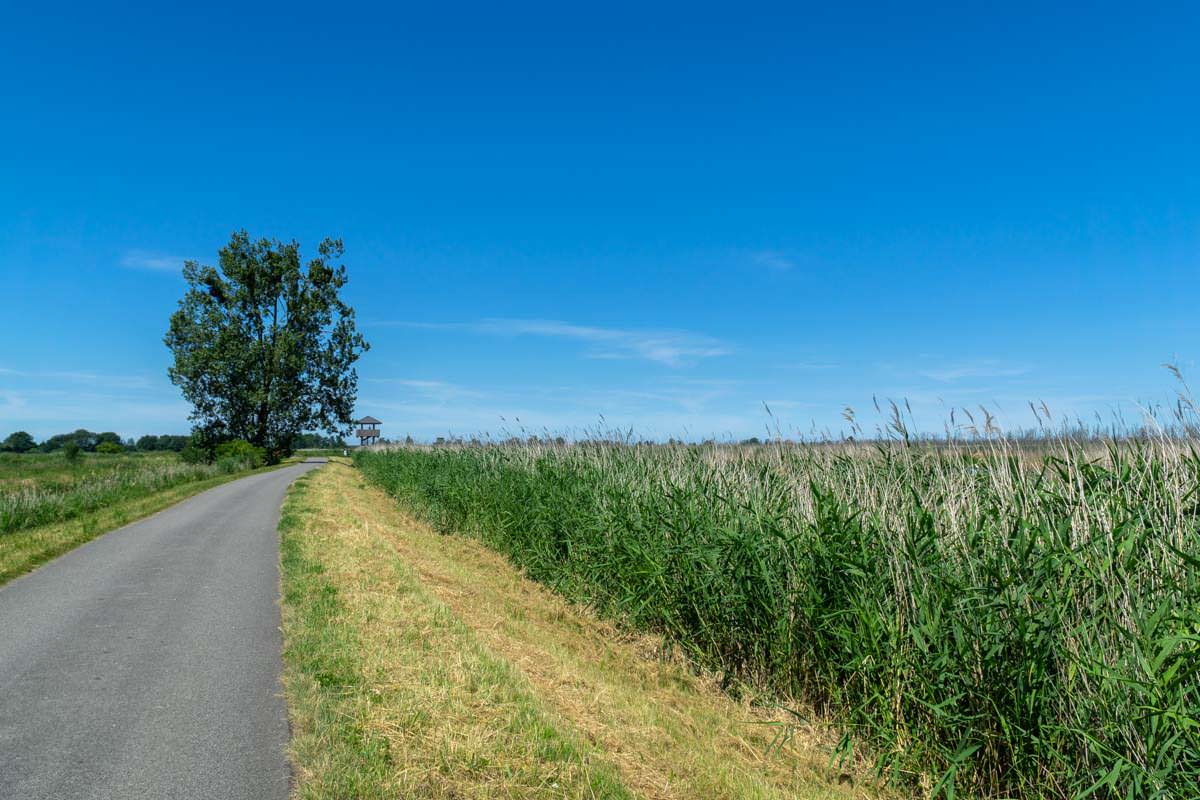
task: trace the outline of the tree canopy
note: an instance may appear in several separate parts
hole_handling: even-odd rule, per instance
[[[103,442],[121,443],[121,437],[114,432],[97,433],[82,428],[69,433],[58,434],[50,437],[38,446],[42,452],[51,452],[63,448],[69,443],[73,444],[81,450],[87,452],[93,452],[97,445]]]
[[[136,442],[136,450],[149,452],[156,451],[171,451],[180,452],[191,440],[191,436],[179,435],[145,435],[138,438]]]
[[[16,431],[8,436],[0,445],[0,451],[9,452],[24,453],[33,450],[37,446],[35,441],[29,433],[24,431]]]
[[[318,246],[318,256],[303,267],[298,243],[263,239],[252,241],[244,230],[233,234],[229,243],[220,250],[218,268],[187,261],[182,272],[189,287],[171,318],[165,341],[176,359],[168,374],[194,408],[191,417],[198,437],[210,445],[238,438],[265,449],[276,458],[288,453],[297,435],[303,431],[349,432],[357,390],[357,375],[352,365],[369,346],[356,328],[354,311],[338,295],[347,282],[345,267],[337,262],[345,253],[341,240],[327,239]]]

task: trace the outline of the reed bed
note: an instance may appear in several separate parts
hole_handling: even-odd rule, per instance
[[[20,530],[74,518],[121,501],[141,497],[176,486],[246,469],[251,465],[237,460],[226,460],[213,464],[187,464],[174,454],[82,457],[78,463],[72,463],[61,454],[45,455],[23,454],[0,457],[0,536]]]
[[[604,442],[401,449],[359,453],[355,461],[364,474],[442,529],[478,536],[538,580],[628,625],[663,634],[705,668],[722,672],[731,691],[750,686],[834,722],[845,732],[841,749],[870,753],[882,777],[926,796],[1000,798],[1197,798],[1200,794],[1200,460],[1193,438],[1159,436],[1097,443],[1061,436],[1030,447],[1000,438],[938,446],[901,441],[818,445],[665,446]]]

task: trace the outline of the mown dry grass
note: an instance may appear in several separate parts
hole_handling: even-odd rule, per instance
[[[288,503],[284,528],[287,683],[295,730],[294,752],[301,796],[347,796],[340,789],[357,784],[358,796],[374,796],[354,776],[376,775],[378,796],[481,797],[813,798],[866,796],[868,791],[842,783],[827,768],[830,743],[814,730],[783,726],[784,718],[732,700],[681,665],[660,659],[661,642],[627,636],[518,574],[505,559],[470,539],[440,535],[398,510],[394,501],[342,465],[330,465],[298,485]],[[336,598],[336,612],[304,618],[304,594],[291,591],[301,574],[316,575],[325,587],[310,587],[309,597]],[[356,681],[321,685],[321,651],[331,658],[354,653]],[[310,632],[321,627],[342,633],[313,638]],[[354,764],[354,748],[369,760]]]
[[[379,497],[364,496],[352,469],[333,464],[295,485],[285,505],[283,523],[285,681],[293,727],[292,757],[297,777],[297,797],[528,798],[629,798],[613,767],[541,705],[520,673],[482,646],[471,631],[422,585],[413,571],[401,561],[383,532],[395,514]]]

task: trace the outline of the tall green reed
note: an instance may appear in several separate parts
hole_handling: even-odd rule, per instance
[[[881,774],[932,796],[1200,798],[1200,461],[1191,439],[1151,438],[1099,444],[1062,437],[1031,448],[1000,439],[932,447],[893,442],[815,446],[648,446],[596,442],[363,452],[355,460],[365,474],[447,531],[463,531],[505,553],[532,577],[631,626],[663,633],[706,668],[722,671],[730,688],[749,683],[833,717],[857,745],[874,754]]]

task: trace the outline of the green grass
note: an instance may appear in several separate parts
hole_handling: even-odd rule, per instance
[[[107,507],[145,497],[173,487],[242,471],[248,466],[238,461],[226,461],[216,464],[186,464],[174,453],[110,455],[82,454],[74,463],[60,453],[52,454],[0,454],[0,538],[17,531],[76,518]]]
[[[937,447],[902,444],[762,447],[655,447],[600,443],[399,450],[355,454],[363,473],[444,530],[476,535],[538,580],[633,627],[663,633],[705,667],[723,671],[729,689],[750,684],[838,721],[851,744],[873,753],[880,772],[898,784],[931,796],[1084,798],[1195,798],[1200,784],[1200,458],[1192,440],[1150,439],[1096,445],[1060,438],[1030,450],[1002,440]]]
[[[163,509],[204,490],[249,473],[230,463],[218,465],[186,465],[176,455],[159,453],[102,456],[84,455],[73,465],[60,454],[0,454],[0,585],[102,534]]]

